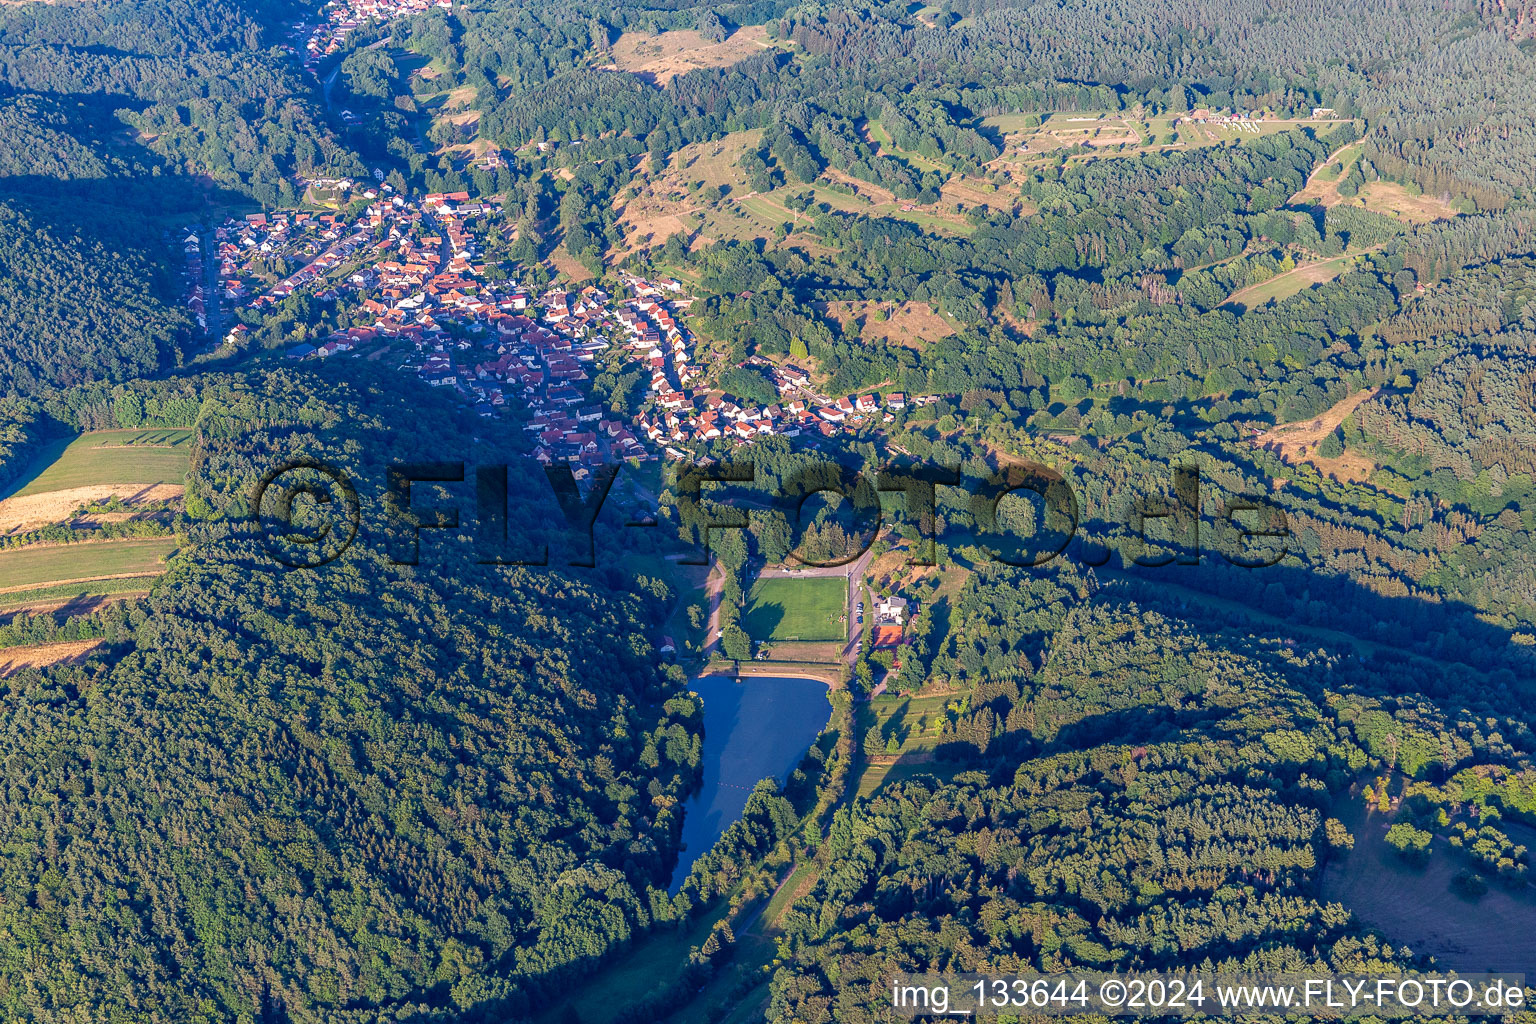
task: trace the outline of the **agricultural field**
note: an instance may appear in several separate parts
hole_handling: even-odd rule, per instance
[[[738,29],[722,42],[709,41],[695,30],[677,30],[654,34],[643,32],[626,32],[611,46],[612,68],[643,77],[659,85],[664,85],[674,77],[701,68],[728,67],[775,45],[767,40],[764,26],[749,26]]]
[[[57,583],[28,589],[0,592],[0,618],[15,612],[24,610],[34,613],[46,611],[56,612],[62,617],[90,612],[115,598],[123,598],[147,594],[158,573],[72,583]]]
[[[0,533],[15,534],[66,523],[76,530],[147,514],[158,515],[181,498],[190,464],[192,431],[185,429],[95,431],[58,442],[42,454],[0,503]],[[68,543],[34,543],[0,553],[0,609],[37,608],[70,603],[80,599],[144,591],[163,570],[165,557],[177,546],[174,538],[161,536]],[[115,498],[125,503],[109,512],[77,516],[82,506]]]
[[[58,442],[44,452],[0,500],[0,534],[10,534],[66,521],[79,506],[116,497],[133,504],[174,501],[183,495],[185,478],[190,466],[191,430],[117,430],[92,432]]]
[[[82,582],[158,575],[162,570],[165,557],[177,546],[174,538],[158,537],[106,542],[34,546],[0,553],[0,596],[44,586],[56,586]]]
[[[847,581],[841,577],[814,577],[801,579],[778,577],[760,580],[753,586],[741,625],[755,641],[830,641],[842,639],[846,634],[845,624]]]
[[[111,430],[86,433],[71,441],[59,445],[42,459],[43,467],[5,497],[34,495],[104,485],[135,485],[145,487],[159,484],[182,485],[190,465],[192,431],[184,429],[169,430]]]
[[[99,639],[92,639],[0,649],[0,678],[4,678],[23,668],[41,668],[51,665],[72,663],[82,659],[103,642]]]

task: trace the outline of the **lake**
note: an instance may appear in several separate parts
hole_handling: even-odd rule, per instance
[[[752,789],[762,779],[771,775],[782,784],[829,720],[831,709],[826,683],[811,679],[758,677],[739,682],[727,676],[706,676],[695,679],[689,688],[703,700],[704,741],[701,790],[686,803],[682,835],[683,848],[672,877],[671,891],[675,893],[697,858],[713,846],[725,829],[740,818]]]

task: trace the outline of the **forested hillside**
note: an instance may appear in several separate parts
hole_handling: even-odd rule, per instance
[[[667,591],[629,579],[581,580],[557,572],[482,568],[445,558],[436,568],[392,568],[374,536],[324,573],[285,570],[268,558],[242,509],[269,456],[285,452],[335,458],[366,440],[376,461],[432,455],[408,438],[455,436],[451,417],[284,375],[198,380],[198,498],[170,574],[110,637],[111,655],[82,668],[21,672],[2,681],[8,726],[3,741],[13,795],[1,826],[14,853],[3,874],[7,1016],[138,1015],[165,1021],[248,1019],[264,1005],[292,1021],[452,1019],[454,1007],[517,1017],[551,986],[580,977],[586,962],[650,924],[657,910],[647,887],[665,880],[676,839],[672,798],[692,784],[699,759],[692,705],[658,666],[648,638]]]
[[[136,574],[130,598],[72,592],[4,616],[0,648],[83,645],[57,660],[1,665],[0,1017],[57,1021],[421,1024],[890,1020],[882,995],[894,973],[1169,968],[1477,969],[1536,948],[1529,844],[1536,828],[1536,192],[1536,54],[1529,3],[951,0],[947,3],[464,3],[353,16],[344,5],[69,0],[0,5],[0,493],[27,483],[38,457],[85,431],[184,431],[174,502],[76,495],[0,544],[14,555],[142,533],[173,553]],[[825,661],[778,663],[829,681],[833,720],[781,786],[762,782],[671,894],[685,803],[705,775],[700,701],[685,684],[701,666],[748,672],[780,642],[747,635],[759,571],[779,579],[798,538],[776,487],[916,462],[954,475],[931,501],[874,491],[815,512],[807,550],[836,551],[879,506],[884,532],[826,590]],[[356,542],[324,566],[284,566],[259,481],[289,458],[342,471],[359,493]],[[753,462],[757,480],[690,500],[673,464]],[[623,461],[588,567],[563,528]],[[1070,516],[997,490],[1024,466],[1072,490]],[[307,526],[351,537],[344,489],[297,502]],[[500,538],[476,518],[503,462],[513,507]],[[1445,936],[1493,911],[1516,923],[1501,946]],[[892,597],[912,611],[877,645],[864,608]],[[410,498],[386,494],[401,463],[423,470]],[[198,330],[193,310],[223,296],[220,330]],[[709,529],[732,501],[749,528]],[[1002,555],[1056,546],[1040,566]],[[717,576],[690,564],[712,542]]]
[[[132,237],[115,229],[103,233],[97,225],[83,226],[75,217],[49,225],[25,209],[0,205],[0,337],[7,339],[0,349],[0,393],[36,393],[40,385],[66,386],[96,379],[121,380],[152,373],[173,361],[189,323],[185,313],[154,299],[153,290],[164,274]]]
[[[775,975],[770,1020],[806,1020],[839,1006],[834,1019],[860,1019],[853,1007],[875,1005],[893,973],[1165,969],[1193,963],[1274,971],[1318,963],[1346,973],[1391,963],[1397,955],[1352,925],[1346,910],[1317,900],[1309,879],[1330,854],[1324,794],[1368,759],[1328,690],[1343,683],[1348,670],[1326,654],[1254,649],[1232,637],[1213,643],[1190,626],[1106,593],[1057,617],[1045,662],[1031,680],[985,682],[971,700],[975,715],[1008,723],[991,745],[1006,748],[945,784],[929,779],[894,785],[838,814],[827,835],[828,866],[815,888],[789,915],[779,947],[787,965]]]
[[[179,280],[178,228],[206,213],[208,200],[272,204],[296,202],[291,175],[329,170],[359,174],[363,168],[326,128],[303,72],[277,46],[284,10],[229,3],[10,4],[0,10],[0,203],[6,204],[5,236],[0,246],[9,296],[0,324],[0,394],[96,379],[121,380],[167,368],[190,337],[190,321],[174,308],[188,284]]]
[[[350,174],[361,170],[355,158],[341,151],[321,122],[310,86],[290,59],[275,49],[281,39],[282,18],[301,12],[296,6],[192,3],[153,3],[10,5],[0,15],[0,83],[17,94],[68,99],[84,108],[99,158],[134,149],[121,140],[129,127],[172,174],[209,175],[217,184],[246,189],[262,203],[292,202],[290,174],[327,169]]]

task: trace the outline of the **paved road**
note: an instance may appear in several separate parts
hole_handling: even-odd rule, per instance
[[[200,232],[201,253],[204,259],[204,272],[206,337],[215,349],[223,340],[220,277],[220,264],[215,222],[211,221]]]
[[[873,558],[873,551],[867,549],[852,566],[849,574],[847,604],[849,627],[849,637],[843,653],[843,661],[851,667],[857,659],[862,641],[863,625],[857,623],[854,611],[857,601],[863,597],[863,584],[869,565]],[[871,613],[871,608],[864,608],[866,616]]]

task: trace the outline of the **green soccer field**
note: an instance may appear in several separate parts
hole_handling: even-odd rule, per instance
[[[59,448],[53,460],[15,491],[17,495],[31,495],[95,485],[126,484],[183,484],[190,465],[192,431],[183,429],[113,430],[86,433]]]
[[[771,641],[820,641],[841,640],[847,635],[844,620],[847,581],[841,577],[818,577],[805,579],[777,578],[759,580],[753,587],[742,620],[743,627],[754,640]]]

